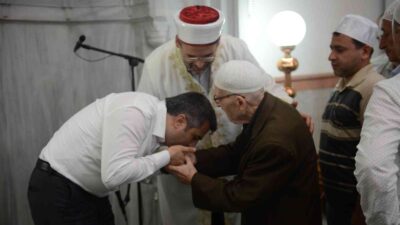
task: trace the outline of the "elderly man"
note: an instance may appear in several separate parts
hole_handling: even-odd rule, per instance
[[[192,92],[183,94],[160,101],[154,97],[143,93],[129,93],[111,94],[89,105],[70,118],[54,135],[50,141],[43,149],[30,179],[28,195],[31,211],[35,225],[58,225],[62,224],[81,225],[95,224],[114,225],[114,218],[107,195],[120,187],[123,183],[136,182],[144,179],[168,164],[178,165],[184,162],[184,152],[194,152],[193,146],[210,130],[216,130],[216,118],[215,113],[209,101],[201,94]],[[167,149],[155,152],[160,145],[167,145]],[[180,145],[192,146],[185,147]]]
[[[380,26],[382,33],[380,37],[379,48],[385,51],[389,61],[379,65],[376,69],[378,73],[382,74],[384,77],[389,78],[395,75],[400,72],[400,57],[396,53],[394,48],[394,44],[392,34],[392,20],[394,11],[398,5],[399,5],[400,1],[396,0],[386,9],[384,13],[380,22]]]
[[[378,28],[376,24],[368,19],[357,15],[347,15],[342,20],[333,34],[330,46],[331,50],[329,57],[335,75],[340,78],[322,116],[322,123],[320,143],[320,163],[323,185],[326,198],[326,212],[328,225],[350,225],[353,218],[363,221],[362,214],[359,205],[358,194],[356,188],[356,180],[354,176],[355,163],[354,158],[357,151],[356,147],[359,142],[361,129],[363,121],[363,115],[370,96],[372,92],[372,86],[384,78],[376,72],[370,62],[370,58],[373,52],[373,47],[376,44],[378,35]]]
[[[248,61],[258,66],[258,64],[242,40],[226,35],[221,35],[222,27],[225,20],[223,13],[217,9],[205,6],[191,6],[183,9],[175,15],[174,19],[177,29],[176,38],[155,49],[146,59],[140,81],[137,90],[153,95],[161,99],[189,91],[196,91],[212,98],[213,94],[210,88],[213,83],[215,71],[224,63],[234,59]],[[196,210],[193,206],[189,187],[184,186],[169,175],[159,175],[158,180],[158,193],[162,220],[163,224],[185,225],[190,224],[207,224],[208,217]],[[211,136],[205,137],[198,147],[206,148],[213,147],[233,141],[240,132],[241,127],[230,122],[222,111],[216,107],[218,122],[218,130]],[[276,84],[271,76],[263,72],[265,79],[263,84],[270,93],[289,103],[293,101],[286,93],[282,86]],[[224,219],[219,220],[216,224],[222,224]]]
[[[169,171],[174,174],[183,182],[191,185],[193,200],[196,207],[217,211],[234,212],[242,212],[242,225],[314,225],[321,224],[320,205],[317,172],[317,158],[313,140],[304,121],[299,114],[293,107],[268,93],[264,91],[265,76],[260,68],[248,62],[233,60],[222,65],[215,75],[214,82],[214,99],[216,103],[227,115],[231,122],[243,125],[243,130],[234,142],[211,149],[197,151],[194,157],[188,158],[185,165],[168,167]],[[235,175],[232,180],[218,179],[219,176]],[[191,160],[197,162],[195,168]]]
[[[400,76],[398,75],[390,79],[379,82],[375,87],[365,113],[365,119],[361,134],[361,140],[358,146],[358,151],[356,157],[356,168],[355,175],[357,179],[357,189],[361,196],[361,205],[368,225],[385,225],[400,224],[400,182],[399,175],[400,161],[399,163],[400,137]],[[394,39],[396,54],[400,55],[400,5],[398,5],[394,11],[393,26]]]

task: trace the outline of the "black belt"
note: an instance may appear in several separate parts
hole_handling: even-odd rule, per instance
[[[64,177],[64,176],[60,174],[52,168],[51,167],[49,163],[41,159],[38,159],[36,164],[36,168],[40,170],[44,171],[48,173],[53,174]]]

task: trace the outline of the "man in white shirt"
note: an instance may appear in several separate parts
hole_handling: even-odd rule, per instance
[[[184,163],[184,153],[193,152],[196,144],[209,130],[215,131],[217,126],[215,113],[208,99],[199,93],[189,92],[161,101],[154,97],[147,94],[134,92],[111,94],[88,105],[69,119],[55,134],[41,152],[37,163],[30,180],[28,194],[31,211],[35,224],[39,225],[46,224],[52,225],[67,224],[105,224],[110,225],[115,224],[110,204],[107,197],[109,193],[118,189],[121,184],[141,181],[168,164],[177,165]],[[155,151],[162,145],[169,146],[165,150]]]
[[[400,224],[400,198],[399,194],[400,190],[399,170],[400,164],[399,160],[400,140],[400,76],[398,75],[390,79],[379,82],[375,87],[364,116],[364,122],[361,134],[361,140],[358,146],[358,151],[355,158],[356,162],[356,166],[355,175],[357,179],[357,189],[361,196],[361,204],[366,220],[367,224],[382,225],[389,225]],[[397,6],[393,15],[393,35],[395,46],[396,54],[400,55],[400,7]]]

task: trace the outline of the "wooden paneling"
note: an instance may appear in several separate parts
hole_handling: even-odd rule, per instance
[[[338,77],[337,77],[330,73],[323,73],[319,74],[309,75],[304,75],[292,76],[292,85],[296,92],[307,90],[333,88],[338,80]],[[276,83],[280,83],[283,85],[284,81],[284,77],[280,77],[276,78]]]

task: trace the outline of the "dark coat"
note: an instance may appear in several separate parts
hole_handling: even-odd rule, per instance
[[[245,125],[242,132],[233,143],[215,148],[196,152],[198,173],[194,175],[191,183],[193,200],[196,207],[218,212],[242,212],[242,225],[321,225],[321,219],[318,179],[317,174],[317,159],[316,152],[312,137],[303,119],[293,107],[271,95],[266,93],[264,98],[255,113],[249,124]],[[219,176],[236,175],[232,180],[215,179]]]

